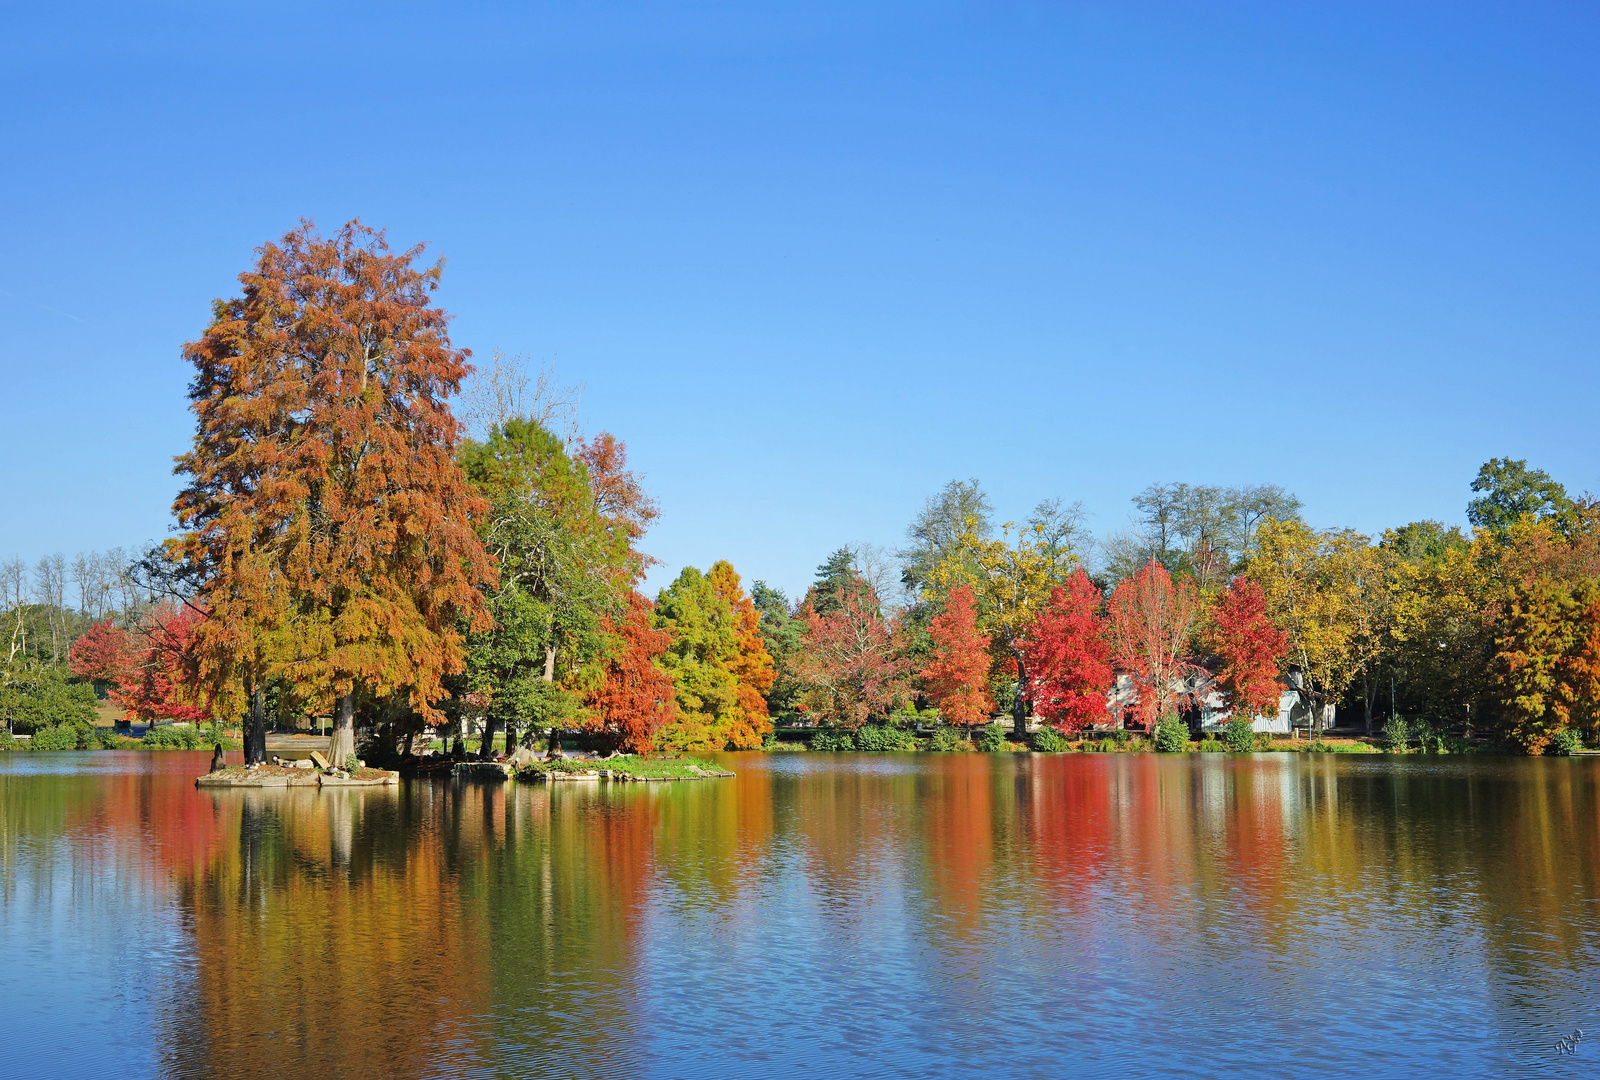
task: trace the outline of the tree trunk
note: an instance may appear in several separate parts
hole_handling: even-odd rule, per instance
[[[1014,740],[1025,743],[1027,734],[1026,727],[1028,712],[1026,689],[1026,674],[1024,665],[1019,656],[1017,660],[1017,684],[1015,697],[1012,707]]]
[[[517,727],[515,723],[509,720],[506,722],[504,746],[505,748],[505,753],[508,757],[514,753],[516,748],[517,734]]]
[[[478,757],[483,760],[489,760],[493,754],[493,742],[496,729],[496,722],[492,716],[484,716],[483,721],[483,728]]]
[[[265,739],[266,716],[264,690],[258,684],[253,690],[250,709],[247,715],[243,736],[244,762],[246,766],[266,762]]]
[[[331,738],[330,755],[330,763],[335,767],[344,768],[348,759],[354,755],[354,705],[353,694],[346,694],[339,698],[336,706]]]

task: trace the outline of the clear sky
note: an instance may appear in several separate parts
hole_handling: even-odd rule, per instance
[[[547,361],[585,387],[583,425],[623,437],[664,511],[645,547],[666,561],[650,583],[718,558],[795,592],[829,551],[848,541],[896,545],[920,502],[950,478],[979,477],[1005,519],[1052,495],[1083,501],[1100,533],[1127,526],[1130,496],[1152,481],[1279,482],[1301,496],[1312,524],[1376,529],[1422,517],[1461,522],[1476,466],[1491,456],[1526,457],[1576,491],[1599,490],[1600,20],[1592,6],[1546,4],[870,4],[241,4],[6,4],[0,65],[0,558],[139,543],[165,535],[175,483],[169,467],[190,436],[181,353],[261,244],[308,216],[327,230],[354,216],[449,260],[440,302],[455,314],[454,340],[486,359],[497,348]]]

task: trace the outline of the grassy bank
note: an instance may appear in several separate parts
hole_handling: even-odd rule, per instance
[[[517,776],[536,780],[540,775],[555,772],[580,774],[604,771],[638,779],[690,779],[726,775],[725,771],[710,762],[688,757],[666,758],[652,758],[633,755],[625,755],[599,760],[578,760],[572,759],[536,760],[518,770]]]

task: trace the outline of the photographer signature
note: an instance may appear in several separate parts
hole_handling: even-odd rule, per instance
[[[1569,1055],[1575,1055],[1584,1037],[1583,1029],[1575,1029],[1571,1034],[1560,1039],[1554,1046],[1557,1053]]]

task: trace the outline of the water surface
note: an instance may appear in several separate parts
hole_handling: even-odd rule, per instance
[[[298,1074],[355,1077],[1091,1076],[1592,1075],[1600,1047],[1596,994],[1600,761],[1287,755],[725,755],[738,779],[662,785],[407,783],[396,789],[197,791],[204,753],[0,754],[0,1075],[212,1077]],[[1554,1044],[1578,1027],[1595,1034],[1566,1056]]]

